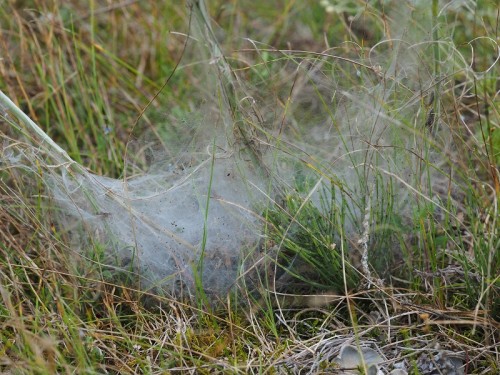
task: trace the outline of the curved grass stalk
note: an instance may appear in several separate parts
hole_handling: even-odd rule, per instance
[[[32,137],[41,144],[47,144],[47,150],[51,156],[56,157],[60,162],[68,163],[72,166],[76,166],[79,172],[84,172],[84,168],[69,156],[65,150],[63,149],[54,141],[28,116],[6,95],[0,90],[0,103],[4,108],[8,110],[31,131],[36,136]]]

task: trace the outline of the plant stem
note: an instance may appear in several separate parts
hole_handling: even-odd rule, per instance
[[[41,143],[46,142],[49,146],[49,150],[53,151],[60,158],[62,158],[62,161],[78,165],[81,169],[81,166],[68,155],[67,152],[63,149],[48,136],[42,129],[23,112],[14,102],[0,90],[0,103],[13,113],[16,118],[25,124],[25,126],[32,130],[36,134],[38,139]]]

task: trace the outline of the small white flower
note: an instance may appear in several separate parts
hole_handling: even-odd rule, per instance
[[[335,7],[333,5],[329,5],[325,7],[325,10],[327,13],[331,13],[335,12]]]

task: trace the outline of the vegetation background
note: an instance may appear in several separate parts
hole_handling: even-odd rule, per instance
[[[387,358],[384,369],[391,370],[402,361],[410,373],[425,373],[423,363],[443,353],[460,353],[467,373],[496,374],[500,371],[499,317],[500,259],[499,218],[498,214],[500,146],[499,61],[500,8],[496,0],[427,1],[435,23],[444,23],[449,34],[438,36],[458,50],[468,64],[468,74],[458,73],[440,101],[442,119],[462,129],[457,134],[470,180],[462,228],[445,227],[439,232],[424,224],[417,229],[430,255],[444,243],[452,243],[458,254],[452,267],[431,258],[429,272],[418,273],[406,287],[348,291],[343,294],[318,294],[292,302],[277,303],[270,298],[246,311],[230,306],[223,312],[204,311],[177,301],[165,300],[161,308],[147,309],[140,302],[140,292],[96,277],[91,271],[70,269],[66,260],[70,253],[43,214],[41,199],[23,174],[0,164],[0,371],[7,373],[163,373],[167,372],[216,373],[326,373],[339,370],[333,360],[344,343],[375,348]],[[133,136],[135,122],[148,106],[140,121],[153,125],[166,116],[178,116],[190,110],[201,88],[198,78],[187,69],[179,69],[167,80],[183,55],[189,8],[182,1],[26,1],[0,0],[0,87],[74,159],[97,174],[118,178],[124,173],[126,146]],[[390,1],[235,0],[208,2],[210,14],[227,36],[226,50],[237,49],[240,36],[280,49],[320,52],[331,46],[343,46],[345,54],[354,54],[377,43],[386,33],[386,12],[394,3]],[[18,137],[3,120],[0,129],[4,146]],[[263,50],[260,59],[271,58]]]

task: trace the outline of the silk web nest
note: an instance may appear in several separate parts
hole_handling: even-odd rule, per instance
[[[84,254],[101,249],[99,262],[127,277],[140,289],[173,296],[192,298],[200,292],[214,300],[238,289],[247,291],[290,285],[290,280],[310,281],[325,288],[341,287],[344,282],[374,281],[371,271],[374,266],[381,275],[391,267],[386,255],[398,251],[395,237],[383,244],[377,241],[374,229],[390,223],[395,215],[402,224],[409,220],[414,202],[422,199],[444,212],[444,205],[435,192],[450,175],[441,152],[435,152],[429,145],[429,121],[436,85],[428,59],[433,47],[421,34],[401,29],[399,39],[385,40],[370,51],[367,59],[350,59],[329,52],[312,54],[278,51],[269,72],[277,78],[284,73],[292,77],[282,91],[287,94],[280,98],[261,87],[257,91],[237,76],[225,59],[211,29],[204,8],[195,7],[198,35],[197,49],[210,52],[205,64],[207,93],[199,96],[204,105],[193,111],[194,124],[184,124],[198,134],[189,148],[178,147],[175,157],[163,158],[154,152],[150,168],[140,175],[122,179],[114,179],[93,174],[74,161],[2,93],[3,120],[22,132],[25,142],[16,142],[4,136],[2,164],[37,176],[46,186],[49,210],[57,222],[59,230],[68,234],[71,247]],[[343,261],[349,261],[346,281],[341,270]],[[217,103],[210,115],[204,113],[207,103]],[[406,9],[404,14],[408,25],[414,14]],[[418,45],[406,35],[423,38]],[[433,119],[431,127],[439,127],[438,121]],[[423,163],[429,173],[422,173]],[[38,165],[45,171],[38,174]],[[287,67],[278,66],[284,60]],[[356,253],[360,260],[355,264]]]

